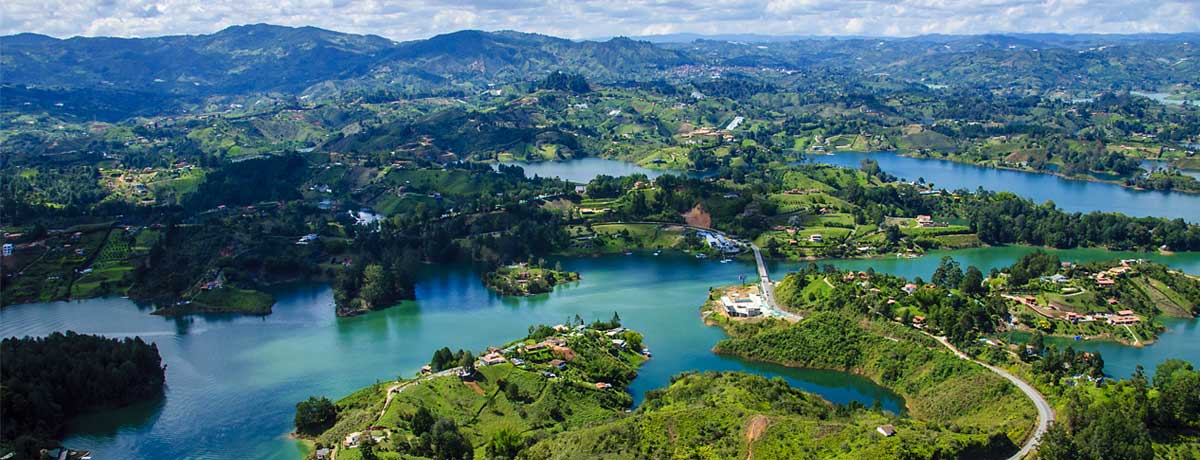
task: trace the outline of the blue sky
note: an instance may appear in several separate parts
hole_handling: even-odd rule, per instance
[[[615,0],[402,0],[282,0],[260,1],[234,0],[5,0],[0,3],[0,34],[34,32],[57,36],[145,36],[210,33],[236,24],[263,23],[298,26],[309,25],[345,32],[370,33],[398,40],[416,39],[461,29],[516,30],[573,38],[680,33],[721,34],[750,33],[780,35],[859,35],[908,36],[933,33],[964,34],[1003,32],[1120,33],[1165,32],[1192,32],[1200,30],[1200,0],[710,0],[695,2],[676,0],[637,1]]]

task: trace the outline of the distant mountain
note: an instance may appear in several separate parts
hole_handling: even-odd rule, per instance
[[[101,88],[182,95],[238,94],[268,91],[297,92],[324,81],[371,78],[387,81],[412,78],[440,83],[447,79],[498,78],[505,81],[524,79],[531,73],[542,74],[558,68],[582,69],[590,77],[613,78],[690,62],[686,54],[623,38],[599,42],[579,42],[541,35],[515,32],[462,31],[411,42],[398,43],[378,36],[347,34],[310,27],[296,28],[261,24],[231,27],[210,35],[141,38],[84,38],[57,39],[33,33],[0,37],[0,44],[5,50],[0,60],[5,70],[4,83],[67,88]]]
[[[0,44],[5,50],[0,60],[5,70],[5,83],[74,88],[105,88],[158,93],[187,94],[215,94],[283,90],[298,90],[320,81],[364,75],[378,58],[377,53],[395,46],[394,42],[380,37],[338,33],[310,27],[294,28],[259,24],[231,27],[211,35],[189,36],[170,36],[140,39],[79,37],[60,39],[30,34],[0,37]]]
[[[490,32],[467,30],[401,43],[377,36],[341,33],[310,27],[289,27],[258,24],[230,27],[212,34],[145,38],[55,38],[30,33],[0,37],[3,85],[21,90],[4,100],[37,109],[69,96],[89,117],[100,111],[110,118],[150,112],[186,101],[198,101],[213,96],[236,96],[274,92],[290,95],[357,98],[405,94],[459,94],[495,84],[531,83],[558,69],[584,75],[589,81],[601,84],[681,78],[710,78],[707,71],[670,72],[684,65],[801,71],[843,80],[857,76],[890,76],[913,82],[1052,90],[1067,88],[1087,91],[1155,87],[1193,81],[1200,65],[1199,34],[1079,35],[1043,34],[932,35],[905,38],[772,36],[751,34],[704,36],[688,34],[582,41],[511,31]],[[137,101],[124,102],[132,93]]]

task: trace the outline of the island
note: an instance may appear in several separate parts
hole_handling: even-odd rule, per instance
[[[527,263],[518,263],[497,268],[483,275],[483,283],[489,288],[503,295],[516,296],[525,296],[550,292],[557,285],[580,280],[580,273],[561,270],[561,263],[553,269],[543,268],[539,265],[531,265]]]
[[[43,451],[57,446],[68,419],[89,411],[118,408],[163,397],[166,370],[156,345],[137,337],[120,339],[81,334],[68,331],[39,338],[5,338],[0,345],[0,385],[3,389],[2,408],[5,422],[0,430],[0,452],[27,459],[43,458]],[[54,449],[65,455],[70,453],[65,449]]]

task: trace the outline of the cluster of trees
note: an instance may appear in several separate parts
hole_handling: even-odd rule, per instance
[[[1036,205],[1031,201],[1009,193],[978,192],[973,194],[964,194],[959,201],[944,200],[937,206],[948,214],[965,216],[979,238],[985,243],[994,244],[1018,243],[1061,248],[1070,248],[1082,246],[1107,247],[1115,249],[1152,249],[1164,246],[1177,251],[1200,250],[1200,226],[1189,225],[1182,219],[1136,218],[1114,213],[1068,213],[1058,209],[1051,203]]]
[[[468,460],[474,458],[474,449],[470,442],[460,431],[456,423],[452,420],[444,418],[435,418],[431,411],[421,405],[414,413],[409,421],[412,433],[417,437],[416,441],[410,444],[407,449],[407,453],[437,460]]]
[[[5,203],[0,213],[5,222],[26,222],[32,220],[45,222],[52,216],[78,216],[98,211],[97,206],[109,193],[100,186],[100,172],[93,166],[80,166],[57,168],[45,167],[25,169],[9,166],[0,170],[0,200]]]
[[[189,210],[200,211],[222,205],[230,206],[251,204],[264,201],[280,201],[293,200],[300,197],[299,186],[304,179],[308,170],[306,160],[298,154],[278,155],[227,164],[206,174],[196,193],[190,194],[184,206]]]
[[[1053,274],[1058,271],[1061,265],[1061,261],[1059,257],[1055,255],[1047,253],[1039,249],[1022,257],[1010,267],[1008,269],[1009,276],[1008,281],[1010,286],[1016,287],[1023,286],[1031,280],[1039,277]]]
[[[356,311],[383,308],[401,300],[414,298],[414,269],[411,262],[406,264],[404,259],[394,261],[387,269],[382,264],[353,265],[340,273],[334,287],[335,301],[339,312],[344,311]]]
[[[4,421],[0,428],[0,440],[11,446],[24,458],[37,458],[38,449],[50,446],[69,418],[93,408],[125,406],[132,403],[161,397],[165,380],[165,371],[157,346],[136,337],[120,339],[80,334],[69,331],[65,334],[55,333],[43,338],[6,338],[0,345],[0,400]]]
[[[1094,396],[1080,387],[1066,394],[1066,408],[1041,441],[1038,451],[1039,458],[1046,460],[1149,460],[1157,458],[1154,440],[1169,440],[1178,435],[1200,428],[1200,371],[1195,370],[1191,364],[1180,360],[1169,360],[1158,366],[1152,386],[1140,366],[1132,378],[1104,385],[1101,395]],[[1170,454],[1171,444],[1162,444],[1164,458],[1178,458]]]
[[[1034,356],[1041,356],[1038,360],[1034,362],[1033,369],[1040,374],[1046,376],[1052,381],[1057,381],[1064,377],[1079,375],[1089,376],[1093,378],[1104,378],[1104,360],[1098,352],[1077,352],[1069,346],[1062,350],[1052,346],[1044,349],[1043,340],[1041,334],[1037,332],[1036,338],[1030,345],[1034,351]]]
[[[453,353],[447,346],[435,351],[429,364],[433,372],[438,372],[456,367],[463,367],[469,369],[473,368],[475,360],[475,356],[468,350],[459,350]]]
[[[307,400],[297,403],[294,424],[298,433],[306,435],[318,435],[331,427],[336,423],[337,409],[333,402],[325,397],[310,396]]]
[[[576,93],[586,93],[591,91],[590,85],[584,76],[576,73],[567,73],[560,71],[555,71],[548,75],[538,83],[537,88],[542,89],[565,91]]]

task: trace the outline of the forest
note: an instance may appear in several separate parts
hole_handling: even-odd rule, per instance
[[[45,337],[5,338],[0,346],[0,390],[5,423],[0,431],[0,439],[12,445],[20,458],[36,459],[40,449],[54,445],[67,419],[90,410],[115,408],[162,397],[165,378],[165,368],[156,345],[136,337],[120,339],[80,334],[69,331],[64,334],[57,332]]]

